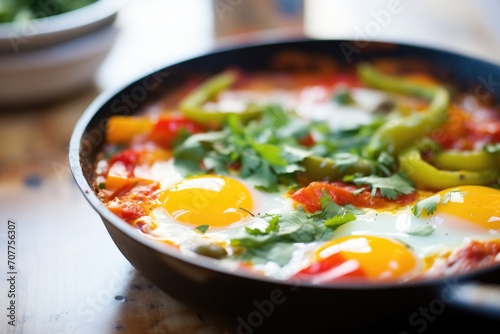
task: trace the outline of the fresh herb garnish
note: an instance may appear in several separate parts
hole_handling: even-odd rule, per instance
[[[408,234],[418,236],[428,236],[432,234],[435,230],[435,227],[428,223],[425,223],[413,228],[406,231],[404,231]]]
[[[205,234],[208,229],[209,229],[209,225],[199,225],[194,228],[203,234]]]
[[[412,212],[414,216],[419,217],[421,216],[424,211],[424,209],[427,215],[432,215],[436,211],[437,207],[441,200],[441,196],[439,194],[435,194],[435,195],[429,197],[425,199],[418,201],[412,208]]]
[[[270,221],[269,219],[268,225],[265,230],[261,230],[257,228],[255,228],[245,227],[246,232],[251,235],[264,235],[269,234],[273,232],[278,232],[279,226],[278,221],[279,223],[279,215],[272,215]]]
[[[450,202],[463,202],[463,196],[467,195],[467,192],[463,192],[458,189],[454,189],[444,193],[442,198],[440,194],[436,194],[424,199],[417,202],[412,208],[412,212],[414,216],[419,217],[425,212],[428,216],[434,214],[437,209],[438,204],[445,205]]]
[[[336,102],[341,105],[354,105],[356,102],[350,93],[348,89],[344,88],[343,88],[341,89],[340,89],[333,95],[332,100]]]
[[[356,219],[356,217],[353,213],[347,212],[343,214],[344,215],[335,216],[326,220],[324,224],[328,227],[331,228],[336,228],[348,222],[352,221]]]
[[[249,260],[258,263],[264,263],[268,261],[273,261],[280,265],[284,265],[291,259],[292,253],[295,249],[292,243],[308,243],[316,241],[325,241],[330,239],[334,230],[340,226],[348,222],[357,219],[355,215],[363,211],[349,205],[341,206],[335,203],[324,190],[320,200],[322,209],[311,214],[306,212],[300,207],[295,211],[284,213],[277,215],[267,215],[264,219],[270,218],[267,228],[264,230],[246,227],[244,231],[238,236],[230,240],[233,247],[241,247],[245,251],[240,255],[242,259]]]
[[[383,177],[372,175],[371,176],[359,177],[353,179],[352,182],[357,185],[367,185],[371,187],[371,195],[375,196],[378,190],[382,196],[392,200],[396,199],[400,194],[404,195],[414,193],[415,189],[412,183],[401,175],[396,173],[390,176]]]
[[[284,137],[280,135],[280,130],[284,131],[292,121],[293,115],[286,114],[282,107],[271,105],[265,108],[262,119],[243,124],[239,117],[228,117],[227,123],[221,131],[192,135],[174,150],[175,163],[185,175],[190,175],[201,171],[206,172],[212,171],[219,174],[227,174],[228,166],[237,165],[239,174],[255,187],[268,191],[277,191],[280,180],[290,178],[295,172],[304,170],[299,162],[312,153],[298,146],[298,138],[288,136]]]

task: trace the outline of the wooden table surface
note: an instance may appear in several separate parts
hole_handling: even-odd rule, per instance
[[[66,100],[39,107],[0,110],[0,311],[0,333],[42,333],[46,334],[75,333],[196,333],[203,334],[236,332],[236,328],[228,328],[223,316],[217,317],[193,310],[165,294],[141,276],[120,253],[109,236],[100,218],[86,201],[73,181],[68,165],[67,152],[69,140],[74,124],[93,99],[106,89],[110,89],[163,65],[209,49],[214,46],[212,9],[210,1],[175,1],[144,0],[131,2],[121,12],[117,22],[120,32],[115,46],[97,74],[95,85]],[[15,231],[15,267],[8,268],[7,240]],[[15,300],[15,326],[8,325],[10,300]],[[15,298],[7,297],[9,291],[15,292]]]

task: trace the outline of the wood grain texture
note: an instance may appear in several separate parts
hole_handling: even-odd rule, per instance
[[[86,201],[74,182],[67,161],[67,145],[74,124],[87,105],[98,93],[94,90],[89,90],[73,100],[39,111],[23,111],[15,115],[0,115],[0,123],[23,131],[13,132],[3,141],[14,146],[4,145],[0,147],[0,206],[0,249],[2,276],[0,287],[0,306],[4,311],[9,301],[6,295],[9,287],[6,280],[7,240],[7,220],[15,221],[16,226],[16,327],[8,325],[5,311],[1,312],[0,333],[58,334],[75,333],[134,333],[201,334],[230,333],[232,329],[223,327],[224,320],[189,308],[164,293],[141,276],[120,253],[109,236],[99,216]],[[20,140],[25,146],[22,152],[15,152],[15,146]]]

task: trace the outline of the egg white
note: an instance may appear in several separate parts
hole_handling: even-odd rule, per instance
[[[471,238],[475,238],[481,240],[485,240],[491,237],[491,233],[478,227],[473,223],[464,220],[458,217],[449,217],[445,224],[441,218],[431,216],[427,218],[420,217],[416,217],[412,214],[410,206],[395,213],[371,210],[362,215],[358,216],[356,220],[343,225],[336,229],[332,238],[337,238],[347,236],[370,235],[385,237],[391,239],[396,239],[404,243],[410,247],[418,257],[423,258],[444,251],[453,249],[462,245]],[[429,234],[421,235],[417,231],[431,227],[433,231]]]

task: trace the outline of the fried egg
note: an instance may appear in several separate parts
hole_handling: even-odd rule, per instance
[[[355,236],[347,236],[335,239],[322,245],[312,254],[311,263],[304,269],[294,275],[294,279],[306,279],[313,283],[322,284],[346,279],[353,280],[357,279],[378,281],[391,280],[402,280],[413,272],[417,271],[421,266],[417,256],[402,243],[397,241],[382,237],[370,235],[359,235]]]
[[[455,228],[468,231],[471,234],[479,238],[486,238],[489,236],[499,235],[500,231],[500,191],[493,188],[481,186],[473,186],[471,185],[452,188],[443,190],[437,193],[440,196],[441,200],[437,205],[435,213],[430,216],[432,222],[438,226],[445,228]],[[425,214],[428,219],[429,214]]]
[[[358,276],[378,281],[386,279],[405,279],[425,267],[432,259],[440,254],[446,254],[472,240],[488,240],[500,237],[500,191],[492,188],[480,186],[465,186],[443,190],[437,193],[440,197],[433,214],[424,213],[418,218],[412,212],[411,207],[405,207],[393,212],[371,210],[357,217],[357,219],[341,226],[335,230],[332,241],[320,246],[311,253],[307,262],[297,277],[303,277],[316,272],[313,279],[323,282]],[[325,269],[320,269],[330,267],[329,271]]]
[[[157,201],[150,209],[150,221],[156,222],[148,233],[154,237],[180,247],[184,250],[188,250],[190,246],[200,241],[215,242],[227,246],[231,237],[235,235],[242,227],[247,226],[254,228],[264,228],[268,225],[261,215],[280,212],[291,205],[284,195],[285,191],[270,193],[257,189],[244,180],[235,175],[221,175],[203,174],[185,178],[176,170],[172,161],[166,163],[164,162],[152,167],[163,187],[157,193]],[[201,226],[207,226],[208,230],[204,233],[200,233],[196,228]]]

